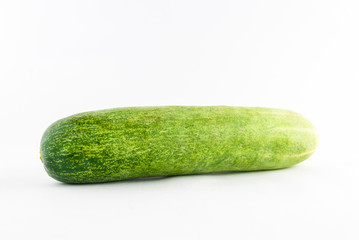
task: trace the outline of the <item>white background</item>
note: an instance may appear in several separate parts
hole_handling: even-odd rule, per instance
[[[359,3],[355,0],[301,0],[243,0],[237,1],[215,0],[160,0],[96,1],[92,0],[32,1],[0,0],[0,7],[0,189],[0,239],[265,239],[359,239],[357,227],[359,222],[359,156],[358,152],[359,120],[358,96],[359,84]],[[289,109],[301,113],[314,123],[320,133],[320,145],[316,153],[308,160],[294,167],[284,170],[248,173],[173,177],[156,180],[140,180],[90,185],[68,185],[59,183],[47,176],[39,157],[39,145],[42,134],[52,122],[78,112],[125,106],[155,106],[160,105],[211,105],[256,106]]]

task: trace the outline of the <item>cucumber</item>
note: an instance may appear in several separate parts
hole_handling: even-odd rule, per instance
[[[216,106],[197,107],[193,106],[165,106],[161,107],[134,107],[110,109],[76,114],[60,120],[52,124],[45,132],[42,138],[40,153],[45,169],[50,176],[59,181],[69,183],[89,183],[106,182],[137,178],[235,171],[248,171],[277,169],[289,167],[301,162],[306,159],[315,151],[318,141],[316,130],[310,122],[298,113],[286,110],[263,108]]]

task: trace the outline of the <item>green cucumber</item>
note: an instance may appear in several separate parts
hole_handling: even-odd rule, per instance
[[[80,113],[60,120],[54,123],[47,129],[42,138],[40,153],[45,169],[50,176],[59,181],[69,183],[87,183],[106,182],[137,178],[235,171],[251,171],[286,168],[301,162],[306,159],[314,152],[318,142],[316,131],[312,124],[300,114],[286,110],[263,108],[233,107],[223,106],[196,107],[191,106],[167,106],[163,107],[136,107],[120,108]]]

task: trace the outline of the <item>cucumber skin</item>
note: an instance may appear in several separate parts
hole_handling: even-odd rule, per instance
[[[110,109],[76,114],[60,120],[52,124],[45,132],[42,138],[40,153],[45,169],[50,176],[59,181],[67,183],[89,183],[106,182],[137,178],[163,176],[208,173],[234,171],[248,171],[277,169],[289,167],[305,160],[313,153],[318,143],[316,131],[312,124],[301,115],[291,111],[278,109],[218,106],[201,107],[189,106],[164,106],[162,107],[134,107]]]

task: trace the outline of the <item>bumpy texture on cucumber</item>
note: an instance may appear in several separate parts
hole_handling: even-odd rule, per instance
[[[276,169],[289,167],[305,160],[314,152],[318,141],[316,132],[312,124],[302,116],[294,112],[276,109],[219,106],[205,107],[179,106],[169,106],[167,107],[139,107],[119,108],[81,113],[60,120],[52,124],[44,133],[41,143],[41,158],[48,174],[56,180],[68,183],[88,183],[105,182],[147,177],[193,174],[234,171],[247,171]]]

